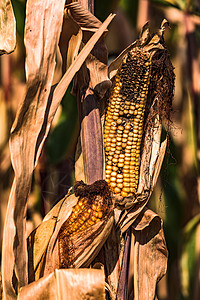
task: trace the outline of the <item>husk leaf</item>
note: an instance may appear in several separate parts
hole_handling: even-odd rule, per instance
[[[60,270],[56,270],[52,273],[42,278],[37,281],[30,284],[26,286],[21,289],[17,299],[20,300],[27,300],[32,299],[33,295],[35,299],[62,300],[60,299],[72,300],[90,299],[105,300],[104,278],[104,274],[103,270],[89,269],[76,269],[78,270],[70,269],[62,269]]]

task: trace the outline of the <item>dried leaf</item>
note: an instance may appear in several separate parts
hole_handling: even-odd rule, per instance
[[[75,60],[69,68],[59,83],[55,88],[53,95],[52,103],[50,109],[48,119],[48,124],[52,122],[51,121],[55,114],[57,108],[69,84],[73,78],[76,72],[78,71],[93,48],[95,44],[101,36],[114,17],[114,15],[110,14],[109,16],[104,22],[98,30],[98,31],[94,33],[88,42],[81,51]]]
[[[33,297],[38,300],[40,299],[44,299],[53,300],[57,299],[57,291],[55,274],[53,273],[51,273],[51,274],[37,281],[27,285],[26,286],[21,288],[18,295],[17,300],[31,300]]]
[[[4,234],[6,234],[9,227],[9,240],[4,236],[3,263],[3,280],[5,297],[9,298],[9,295],[15,295],[12,285],[12,275],[15,263],[16,276],[19,282],[19,288],[27,283],[27,260],[26,243],[25,226],[26,204],[28,195],[30,190],[32,174],[38,149],[37,139],[43,124],[45,110],[47,103],[55,66],[55,53],[61,29],[64,3],[57,3],[53,1],[27,1],[27,14],[25,34],[25,39],[27,51],[26,65],[27,85],[27,91],[24,102],[21,105],[12,128],[11,139],[10,145],[13,167],[15,171],[15,179],[10,196]],[[11,250],[14,245],[14,256]]]
[[[108,279],[109,286],[112,292],[111,295],[111,299],[132,299],[134,294],[135,299],[154,299],[156,284],[166,272],[168,254],[165,242],[162,226],[162,221],[159,216],[146,208],[143,207],[143,210],[137,216],[134,216],[134,222],[125,229],[132,228],[131,244],[129,233],[124,241],[122,234],[125,230],[117,231],[117,239],[121,239],[121,242],[117,241],[118,247],[115,242],[116,238],[113,241],[113,236],[110,235],[104,246],[105,268]]]
[[[110,292],[109,294],[111,299],[114,300],[116,299],[117,290],[118,286],[118,282],[120,274],[123,253],[124,247],[124,239],[122,235],[120,238],[120,232],[116,230],[114,225],[110,234],[103,247],[103,253],[105,268],[105,272],[109,286],[109,290]]]
[[[57,284],[58,288],[58,299],[72,299],[77,300],[84,299],[93,300],[91,299],[104,300],[105,298],[105,283],[104,274],[103,270],[91,269],[77,269],[79,270],[71,269],[67,270],[55,270]]]
[[[77,72],[97,41],[101,36],[112,19],[111,14],[99,29],[92,37],[63,77],[53,92],[53,98],[49,97],[54,68],[55,68],[55,54],[61,29],[63,12],[64,1],[58,3],[54,1],[29,1],[27,4],[27,16],[25,37],[26,41],[27,53],[26,67],[28,83],[26,97],[19,110],[12,129],[11,142],[12,161],[15,172],[15,180],[13,184],[8,207],[4,235],[3,262],[3,275],[4,291],[6,299],[15,298],[15,294],[12,284],[12,276],[15,262],[16,275],[19,282],[19,288],[27,283],[28,275],[25,233],[25,226],[26,204],[31,185],[32,174],[33,170],[37,163],[45,139],[56,111],[65,92],[75,73]],[[9,241],[6,237],[8,229],[10,238]],[[14,243],[15,257],[12,251]],[[49,28],[53,29],[50,32]]]
[[[55,205],[45,217],[42,222],[30,235],[27,240],[28,246],[28,279],[29,283],[39,279],[40,278],[44,261],[44,257],[51,238],[55,230],[58,215],[61,208],[66,197],[65,197]],[[73,206],[74,202],[72,202]],[[67,211],[66,214],[67,216]]]
[[[14,51],[14,50],[16,46],[16,24],[14,15],[12,5],[10,0],[2,0],[0,4],[0,55],[4,54],[8,54]]]
[[[88,57],[86,61],[86,66],[89,72],[89,79],[87,80],[86,70],[83,70],[78,77],[77,87],[74,89],[79,90],[85,88],[84,84],[94,90],[98,97],[102,99],[104,95],[107,90],[111,85],[111,83],[108,77],[108,69],[107,65],[108,61],[108,57],[107,48],[104,39],[104,34],[95,46],[91,53]],[[68,10],[73,18],[81,28],[83,32],[83,44],[87,43],[92,34],[92,32],[96,32],[102,23],[92,14],[88,10],[83,8],[77,1],[68,5],[67,6],[67,12]]]
[[[79,3],[78,2],[74,2],[69,4],[66,6],[67,11],[69,9],[71,15],[76,22],[81,26],[82,30],[86,30],[94,32],[101,26],[101,22],[91,13],[86,9]]]
[[[119,300],[124,300],[128,299],[128,284],[129,274],[130,260],[131,242],[131,232],[130,227],[126,234],[125,244],[124,249],[123,256],[122,267],[121,265],[120,275],[117,292],[117,296],[116,299]]]
[[[146,200],[142,201],[139,202],[135,204],[132,208],[127,211],[124,212],[121,216],[121,217],[116,225],[120,227],[120,231],[123,233],[127,231],[127,230],[131,225],[137,218],[148,202],[149,199],[147,194]]]
[[[38,279],[36,273],[36,277],[35,275],[36,271],[38,274],[38,268],[40,273],[40,271],[41,271],[39,267],[41,267],[39,265],[45,253],[50,239],[53,233],[55,226],[56,222],[56,218],[52,219],[49,220],[45,222],[43,221],[41,225],[36,229],[32,232],[28,239],[28,254],[29,252],[28,258],[29,282],[31,282]]]
[[[156,116],[152,125],[150,129],[146,132],[144,140],[144,146],[141,160],[140,175],[139,183],[137,193],[139,195],[143,193],[145,191],[151,191],[152,189],[152,178],[155,168],[155,164],[157,160],[159,154],[160,148],[160,144],[161,132],[162,128],[161,123],[159,116]]]
[[[133,236],[132,241],[131,249],[134,259],[134,266],[130,265],[130,270],[133,274],[132,278],[134,281],[133,285],[134,287],[134,299],[138,300],[155,299],[155,295],[156,285],[159,280],[163,277],[166,272],[167,266],[167,259],[168,253],[163,233],[162,222],[159,216],[146,208],[139,218],[132,225],[134,238]]]
[[[79,270],[71,269],[61,269],[54,272],[26,286],[21,289],[17,299],[20,300],[28,300],[33,298],[33,294],[35,299],[57,300],[64,299],[71,299],[75,300],[86,299],[91,300],[89,299],[104,300],[105,298],[105,289],[104,274],[103,270],[89,269],[77,269]]]
[[[62,32],[60,38],[59,45],[63,61],[63,73],[67,70],[74,60],[77,55],[81,44],[82,38],[82,31],[80,27],[70,15],[70,14],[66,13],[65,12],[64,17]]]
[[[153,172],[152,171],[153,177],[152,186],[155,187],[158,177],[160,173],[160,171],[164,158],[166,150],[167,144],[167,139],[161,143],[159,154],[157,157],[157,158]]]
[[[150,35],[149,22],[146,22],[146,23],[143,27],[140,33],[140,37],[139,38],[141,42],[142,45],[148,42],[148,40],[150,37]]]

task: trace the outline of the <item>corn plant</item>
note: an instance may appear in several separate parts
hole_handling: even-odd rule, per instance
[[[65,6],[65,1],[27,1],[26,15],[25,42],[27,51],[26,64],[27,89],[11,131],[10,146],[15,177],[10,195],[4,232],[2,268],[4,295],[4,299],[23,299],[34,295],[51,299],[70,297],[76,299],[80,299],[80,293],[87,295],[97,299],[125,299],[129,298],[142,299],[155,299],[156,284],[166,272],[167,252],[161,218],[146,207],[159,175],[167,144],[167,139],[161,142],[162,123],[165,117],[169,123],[172,104],[174,85],[174,76],[173,69],[164,40],[164,31],[168,23],[165,19],[156,33],[151,34],[148,23],[144,26],[138,39],[121,53],[108,68],[107,61],[107,51],[104,38],[108,26],[115,15],[110,15],[103,24],[91,13],[77,2],[69,3]],[[75,174],[76,184],[66,195],[45,217],[41,225],[26,238],[26,222],[25,218],[32,176],[56,111],[73,78],[73,93],[77,96],[80,124],[80,135],[76,151]],[[63,65],[63,75],[56,85],[52,86],[56,54],[59,43],[63,38],[66,46],[60,49]],[[76,288],[70,288],[70,278],[78,282]],[[84,277],[88,288],[84,288]]]

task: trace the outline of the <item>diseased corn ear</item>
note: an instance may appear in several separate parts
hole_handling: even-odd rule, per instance
[[[114,193],[125,197],[129,194],[135,193],[137,189],[139,174],[139,163],[143,130],[144,115],[150,79],[151,71],[151,62],[150,55],[148,52],[132,49],[124,60],[114,80],[113,88],[108,103],[105,121],[104,138],[104,142],[106,158],[106,168],[105,170],[107,183],[112,187]]]
[[[100,233],[103,229],[103,225],[106,220],[108,220],[112,211],[112,203],[110,189],[108,185],[105,180],[95,181],[92,185],[87,185],[82,182],[77,182],[74,187],[75,196],[79,197],[77,204],[73,207],[71,215],[69,217],[62,226],[59,233],[59,252],[60,268],[65,268],[74,266],[76,258],[75,252],[76,246],[76,242],[88,235],[92,234],[94,239],[96,234]]]
[[[170,119],[170,113],[172,109],[172,102],[174,87],[174,78],[173,67],[170,61],[168,52],[164,43],[163,34],[165,22],[161,24],[163,29],[151,36],[149,31],[148,22],[144,27],[140,36],[140,39],[133,44],[121,59],[121,64],[119,65],[120,56],[113,65],[119,66],[113,81],[113,85],[107,103],[104,126],[105,173],[106,180],[116,195],[126,197],[129,195],[135,195],[137,191],[140,172],[140,162],[144,139],[145,133],[154,124],[154,120],[157,115],[164,117],[168,120]],[[111,67],[112,75],[115,68]]]

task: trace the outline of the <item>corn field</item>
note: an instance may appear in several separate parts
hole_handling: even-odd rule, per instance
[[[52,299],[171,300],[200,300],[200,4],[198,0],[82,0],[78,1],[32,0],[2,0],[0,4],[0,206],[0,295],[2,299]]]

